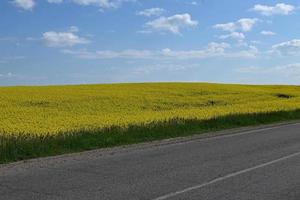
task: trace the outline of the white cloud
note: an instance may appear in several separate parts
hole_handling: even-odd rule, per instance
[[[276,74],[282,76],[282,75],[289,78],[300,78],[300,63],[294,63],[290,64],[272,67],[261,67],[253,66],[241,68],[237,69],[236,71],[240,73],[255,74]]]
[[[237,30],[237,27],[235,23],[234,22],[231,22],[223,24],[218,24],[214,25],[215,30],[216,29],[220,29],[224,31],[235,32],[233,31]]]
[[[276,33],[271,31],[264,31],[266,30],[262,31],[261,32],[262,35],[271,36],[276,35]]]
[[[245,32],[251,31],[252,27],[255,25],[258,20],[259,19],[253,18],[255,19],[251,18],[245,18],[238,20],[237,24],[238,24],[239,27],[240,25],[240,29]]]
[[[109,59],[118,58],[141,59],[162,59],[160,58],[166,59],[170,58],[175,59],[187,59],[206,58],[210,57],[219,56],[223,54],[226,48],[229,48],[229,44],[225,43],[210,43],[205,49],[201,50],[178,51],[174,51],[170,49],[166,48],[159,51],[143,50],[136,50],[112,51],[102,51],[90,52],[85,50],[79,51],[63,50],[63,53],[71,54],[76,55],[82,58],[91,59]]]
[[[280,43],[272,46],[272,48],[271,52],[274,52],[284,56],[289,55],[291,55],[300,54],[300,39],[296,39],[292,40]]]
[[[130,2],[135,2],[138,0],[67,0],[69,1],[63,0],[46,0],[50,3],[55,3],[57,4],[65,2],[72,2],[78,5],[83,6],[94,6],[99,7],[102,9],[100,10],[105,9],[117,8],[120,7],[123,3]]]
[[[128,2],[134,2],[137,0],[71,0],[75,3],[79,5],[86,6],[98,6],[98,7],[106,9],[111,8],[117,8],[123,4],[123,3]]]
[[[90,5],[97,6],[105,8],[115,7],[113,2],[112,2],[108,0],[71,0],[75,3],[79,5],[88,6]]]
[[[146,23],[145,27],[148,29],[145,31],[154,32],[152,31],[165,32],[169,32],[175,34],[180,34],[180,29],[190,27],[194,27],[198,25],[198,22],[193,20],[192,19],[190,14],[184,13],[186,14],[178,14],[168,17],[161,17],[152,21]]]
[[[224,31],[233,32],[239,31],[246,32],[251,31],[253,27],[258,21],[258,19],[254,18],[242,18],[235,22],[231,22],[222,24],[217,24],[213,26],[215,29],[219,29]]]
[[[13,0],[12,3],[16,6],[22,9],[27,10],[31,10],[33,9],[35,5],[35,1],[33,0]]]
[[[295,9],[295,6],[287,4],[281,3],[279,3],[274,6],[270,6],[258,4],[253,7],[252,10],[253,10],[260,13],[261,14],[266,16],[279,15],[288,15],[292,13]]]
[[[146,9],[142,11],[137,12],[136,14],[142,16],[150,17],[153,16],[159,16],[165,12],[166,11],[162,8],[148,8],[150,9]]]
[[[63,0],[48,0],[49,3],[57,3],[55,4],[63,3]]]
[[[225,49],[226,49],[230,47],[230,45],[226,43],[218,43],[212,42],[205,48],[201,50],[197,50],[181,51],[174,51],[170,49],[165,49],[161,50],[161,55],[166,58],[188,59],[202,58],[206,58],[210,57],[221,56],[223,53],[224,55]]]
[[[86,44],[90,42],[90,41],[85,38],[79,36],[74,33],[78,31],[78,28],[76,27],[70,27],[70,30],[67,32],[59,32],[51,31],[43,33],[42,39],[45,44],[50,47],[70,47],[79,44]]]
[[[230,52],[224,55],[226,56],[223,57],[236,58],[256,58],[260,53],[256,47],[252,45],[244,45],[246,49],[237,51],[235,52]]]
[[[15,77],[16,75],[10,72],[4,74],[0,74],[0,78],[6,78],[4,79]]]
[[[58,4],[63,3],[64,0],[47,0],[49,4],[50,3],[53,3]]]
[[[300,63],[293,63],[295,64],[290,64],[282,66],[279,66],[274,69],[279,72],[280,74],[284,74],[287,77],[299,77],[300,79]]]
[[[262,42],[257,40],[254,40],[250,41],[251,43],[257,45],[258,44],[262,44]]]
[[[227,38],[235,39],[241,41],[245,39],[245,35],[243,33],[237,32],[231,32],[231,33],[224,35],[222,35],[218,38],[223,39],[229,39]]]
[[[100,51],[92,52],[84,50],[76,51],[68,50],[64,50],[62,51],[63,53],[75,55],[81,58],[90,59],[105,59],[124,58],[141,59],[145,59],[150,58],[153,56],[153,52],[152,52],[148,50],[139,50],[127,49],[129,50],[117,51]]]
[[[133,73],[136,74],[148,74],[156,72],[160,72],[163,70],[169,71],[171,72],[178,71],[182,71],[192,68],[200,67],[198,66],[201,64],[197,63],[188,63],[184,61],[182,62],[177,61],[175,62],[171,62],[167,61],[165,62],[164,61],[160,62],[151,64],[144,65],[140,65],[133,70]]]
[[[209,44],[204,48],[199,50],[186,50],[184,51],[172,50],[168,48],[156,51],[148,50],[135,50],[129,49],[131,50],[115,51],[99,51],[93,52],[85,50],[76,51],[70,50],[63,50],[62,53],[74,55],[80,58],[87,59],[114,59],[118,58],[133,59],[171,59],[171,60],[175,59],[179,60],[190,59],[202,59],[214,57],[237,58],[254,58],[258,53],[257,48],[250,46],[243,50],[234,52],[227,52],[228,49],[230,49],[230,45],[226,43],[217,43],[213,42]]]

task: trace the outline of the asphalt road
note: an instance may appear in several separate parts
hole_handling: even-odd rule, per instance
[[[132,200],[136,199],[159,200],[167,199],[224,200],[300,200],[300,122],[287,125],[271,126],[248,130],[237,131],[233,134],[221,135],[209,138],[193,137],[133,146],[129,147],[95,151],[16,163],[0,166],[0,200],[7,200],[16,199],[25,200],[43,199],[56,200],[66,199],[71,200],[83,199],[112,200],[117,199]]]

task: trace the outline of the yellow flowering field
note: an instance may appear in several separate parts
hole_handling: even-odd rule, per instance
[[[296,86],[261,86],[214,84],[198,83],[147,83],[145,84],[115,84],[64,86],[18,87],[0,87],[0,134],[33,134],[37,135],[50,134],[57,134],[63,132],[73,131],[77,129],[89,129],[116,126],[126,127],[130,124],[138,125],[175,118],[194,119],[208,119],[231,114],[258,113],[262,112],[283,111],[300,109],[300,87]]]
[[[192,134],[235,127],[253,125],[300,118],[300,86],[263,86],[196,83],[141,83],[139,84],[112,84],[90,85],[60,86],[5,87],[0,87],[0,163],[31,158],[112,146],[155,140]]]

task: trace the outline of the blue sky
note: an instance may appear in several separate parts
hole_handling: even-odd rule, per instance
[[[0,4],[0,85],[34,85],[65,84],[168,81],[207,82],[260,84],[300,84],[300,2],[295,0],[276,1],[266,0],[252,0],[246,1],[234,0],[99,0],[2,0]]]

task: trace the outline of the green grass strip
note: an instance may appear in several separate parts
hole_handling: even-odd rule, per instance
[[[142,125],[132,125],[125,129],[116,126],[104,129],[94,130],[84,130],[59,134],[55,136],[51,135],[37,136],[22,135],[10,136],[0,135],[0,163],[4,163],[40,157],[50,156],[74,152],[125,145],[152,141],[198,134],[239,127],[257,125],[300,119],[300,110],[296,110],[292,111],[283,111],[268,113],[247,114],[237,115],[231,115],[208,120],[200,120],[192,119],[188,120],[179,118],[161,122],[154,122],[150,124]]]

